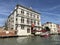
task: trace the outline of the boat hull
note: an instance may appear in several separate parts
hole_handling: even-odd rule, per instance
[[[47,33],[41,33],[40,36],[43,37],[49,37],[50,35],[50,34],[46,32]]]

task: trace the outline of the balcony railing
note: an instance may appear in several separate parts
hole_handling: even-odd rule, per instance
[[[38,21],[41,19],[37,18],[36,18],[25,15],[19,14],[15,17],[22,17],[32,19]]]

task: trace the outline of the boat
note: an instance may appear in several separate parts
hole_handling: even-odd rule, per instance
[[[47,32],[43,32],[45,33],[41,32],[40,36],[43,37],[49,37],[51,35]]]

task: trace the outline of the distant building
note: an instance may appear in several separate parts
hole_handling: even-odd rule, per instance
[[[58,33],[58,31],[57,24],[51,22],[47,22],[41,26],[44,28],[47,27],[51,28],[50,29],[50,33],[53,34]]]
[[[57,27],[58,29],[58,33],[60,33],[60,25],[58,23]]]
[[[3,31],[5,27],[0,27],[0,32],[2,29]]]
[[[4,28],[0,27],[0,31],[1,30]]]
[[[10,31],[10,29],[17,30],[17,35],[31,35],[31,24],[33,23],[35,25],[34,29],[40,30],[41,22],[40,15],[41,14],[29,8],[25,7],[21,5],[16,5],[15,9],[14,10],[9,16],[7,22],[7,26]],[[37,34],[39,34],[38,31]]]

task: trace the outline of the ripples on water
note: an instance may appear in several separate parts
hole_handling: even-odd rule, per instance
[[[30,37],[23,37],[13,38],[9,38],[1,39],[0,37],[0,45],[60,45],[60,36],[56,35],[53,35],[53,36],[45,38],[43,37],[38,36]]]

